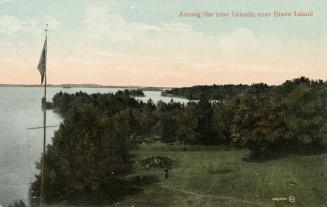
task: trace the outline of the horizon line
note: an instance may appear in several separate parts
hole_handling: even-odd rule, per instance
[[[254,82],[249,84],[247,83],[229,83],[221,84],[217,83],[209,84],[196,84],[189,86],[153,86],[146,85],[148,86],[136,85],[106,85],[95,83],[64,83],[56,84],[50,83],[46,85],[50,87],[61,86],[82,87],[92,87],[115,88],[180,88],[187,87],[200,86],[221,85],[250,85],[263,83],[269,86],[276,86],[281,85],[287,81],[293,80],[296,79],[303,77],[310,79],[308,80],[316,81],[321,80],[325,82],[327,79],[317,78],[319,79],[314,79],[303,76],[299,76],[299,77],[284,80],[282,83],[278,84],[269,84],[262,81],[263,82]],[[33,84],[13,83],[0,83],[0,87],[11,86],[19,86],[26,87],[30,86],[37,87],[41,87],[44,85],[40,84]]]

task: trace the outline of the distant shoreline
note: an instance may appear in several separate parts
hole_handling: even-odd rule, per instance
[[[159,91],[163,89],[169,89],[172,87],[165,87],[139,86],[107,86],[95,84],[53,84],[48,84],[47,87],[53,87],[72,88],[122,88],[126,89],[133,88],[151,91]],[[0,84],[0,87],[43,87],[43,85],[35,84]]]

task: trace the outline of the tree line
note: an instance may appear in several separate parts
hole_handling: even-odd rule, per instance
[[[163,96],[187,98],[186,99],[190,100],[198,100],[203,96],[204,96],[210,100],[223,100],[228,99],[240,94],[251,87],[252,86],[242,84],[234,85],[233,84],[219,85],[213,84],[215,85],[202,85],[189,87],[175,88],[168,90],[161,91]]]
[[[151,99],[145,103],[134,99],[128,90],[118,92],[114,94],[88,94],[81,92],[73,94],[57,93],[53,98],[51,105],[54,110],[63,116],[64,120],[54,137],[51,145],[47,146],[45,157],[45,172],[46,200],[50,203],[53,199],[60,200],[73,200],[77,198],[102,197],[108,199],[115,197],[121,184],[121,176],[129,173],[131,169],[131,159],[129,153],[141,137],[155,135],[160,137],[162,142],[176,144],[201,145],[225,145],[248,148],[250,152],[245,158],[251,160],[258,160],[270,158],[274,154],[284,152],[310,153],[315,152],[325,152],[327,144],[327,83],[320,80],[312,80],[302,77],[284,83],[278,86],[269,86],[265,84],[241,85],[223,87],[224,93],[219,99],[211,100],[217,86],[206,86],[200,94],[196,95],[198,100],[184,104],[171,101],[167,103],[161,101],[155,104]],[[32,196],[38,196],[40,177],[38,174],[32,186]],[[178,95],[185,96],[193,91],[192,87],[183,89],[184,93]],[[193,89],[198,94],[200,85]],[[178,88],[170,91],[178,91]],[[228,95],[228,91],[234,91]]]
[[[278,86],[269,86],[265,84],[255,84],[245,87],[238,92],[239,86],[235,86],[235,90],[230,88],[225,90],[238,91],[236,96],[229,97],[225,96],[225,98],[215,102],[210,102],[209,99],[215,95],[210,93],[211,90],[201,94],[197,103],[190,103],[186,106],[178,106],[171,110],[169,110],[161,121],[163,126],[171,131],[163,130],[162,138],[166,137],[166,140],[173,140],[184,143],[195,144],[215,145],[222,144],[231,144],[243,147],[247,147],[252,151],[249,155],[249,159],[263,159],[277,152],[318,152],[326,150],[327,139],[326,135],[327,113],[327,83],[321,80],[315,81],[302,77],[284,83]],[[186,95],[180,93],[183,97],[190,93],[197,93],[200,87],[184,89]],[[208,88],[210,86],[206,86],[202,89]],[[213,89],[219,86],[212,86]],[[172,93],[177,90],[173,89]]]

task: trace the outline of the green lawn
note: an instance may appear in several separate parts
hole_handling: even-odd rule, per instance
[[[157,176],[159,181],[143,187],[143,191],[139,193],[125,197],[115,205],[122,206],[217,206],[227,207],[242,206],[279,206],[314,207],[327,206],[327,154],[313,155],[290,155],[283,158],[270,161],[260,162],[248,162],[242,161],[242,156],[247,150],[219,148],[191,147],[166,145],[159,142],[141,143],[136,150],[132,151],[135,160],[141,160],[148,157],[155,156],[163,156],[168,157],[176,161],[176,165],[169,171],[169,179],[164,179],[164,170],[158,169],[152,169],[148,170],[138,166],[134,166],[132,176]],[[289,196],[295,196],[295,203],[288,202]],[[277,201],[273,201],[273,198],[285,198],[288,200]]]

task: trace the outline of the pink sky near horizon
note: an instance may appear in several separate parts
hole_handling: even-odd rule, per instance
[[[269,69],[266,63],[261,66],[267,68],[260,68],[261,63],[257,62],[244,63],[239,65],[234,63],[230,65],[217,63],[218,64],[208,65],[204,62],[199,62],[195,65],[187,61],[183,61],[169,62],[169,59],[151,60],[146,61],[142,60],[128,60],[126,57],[126,63],[119,60],[115,63],[114,62],[90,63],[81,63],[65,61],[54,62],[55,60],[48,61],[47,76],[48,84],[63,84],[67,83],[82,84],[91,83],[103,85],[120,86],[148,86],[171,87],[178,87],[209,84],[248,84],[262,82],[274,85],[282,83],[287,80],[303,76],[313,79],[321,79],[326,80],[326,73],[323,67],[315,62],[307,62],[294,65],[281,66],[276,63],[278,65],[271,65]],[[1,64],[2,72],[0,78],[0,83],[5,84],[38,84],[40,81],[40,75],[36,68],[36,63],[16,65],[14,70],[12,62],[7,64]],[[312,71],[311,66],[316,66],[316,70]],[[215,67],[219,67],[217,71]],[[256,65],[260,65],[255,68]],[[320,70],[317,70],[318,66]]]
[[[280,84],[287,80],[303,76],[313,79],[327,79],[327,59],[323,58],[326,53],[325,49],[313,45],[294,43],[285,44],[277,40],[271,47],[269,42],[261,39],[248,29],[241,29],[242,36],[235,35],[239,30],[226,37],[205,37],[194,44],[196,36],[187,41],[177,37],[177,40],[167,39],[156,45],[156,40],[139,43],[147,46],[143,50],[133,46],[127,46],[126,49],[104,48],[89,45],[92,39],[85,43],[72,45],[62,40],[54,40],[55,37],[50,37],[48,44],[48,55],[47,78],[49,84],[63,84],[67,83],[84,84],[90,83],[95,84],[117,86],[144,86],[177,87],[210,84],[248,84],[262,82],[273,85]],[[43,44],[42,40],[17,48],[9,46],[0,60],[1,75],[0,84],[38,84],[40,80],[40,75],[36,68]],[[165,49],[165,44],[170,45],[169,52],[161,54],[161,50]],[[252,43],[244,43],[248,39],[253,39]],[[181,45],[176,45],[174,41],[180,41]],[[260,52],[260,47],[268,48]],[[191,50],[196,46],[197,50]]]
[[[280,47],[273,49],[265,54],[255,49],[246,54],[243,50],[249,47],[258,47],[253,45],[236,45],[237,51],[220,51],[214,54],[216,47],[212,48],[205,43],[199,46],[202,50],[208,48],[209,52],[190,52],[189,48],[193,46],[185,46],[178,54],[178,47],[173,49],[172,53],[162,55],[152,54],[147,51],[140,51],[144,54],[129,53],[122,51],[116,53],[109,50],[107,54],[105,48],[98,52],[97,48],[81,52],[83,46],[70,47],[61,45],[57,40],[53,44],[50,37],[48,44],[48,55],[47,78],[49,84],[63,84],[67,83],[78,84],[95,84],[117,86],[143,86],[176,87],[210,84],[248,84],[262,82],[272,85],[280,84],[287,80],[304,76],[313,79],[327,79],[327,60],[323,58],[323,51],[315,53],[315,48],[306,47],[306,50],[295,53],[292,49]],[[1,74],[0,79],[0,84],[40,84],[40,74],[36,68],[42,47],[42,42],[33,44],[33,50],[19,49],[7,50],[7,54],[0,61]],[[260,42],[254,44],[266,44]],[[240,40],[235,40],[237,44]]]

